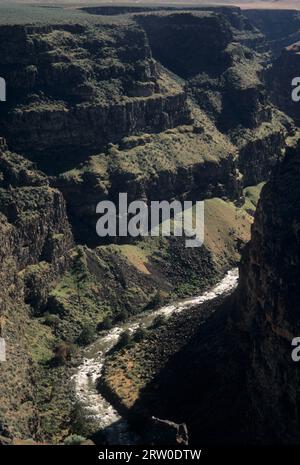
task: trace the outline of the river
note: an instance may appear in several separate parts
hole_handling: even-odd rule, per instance
[[[127,322],[114,327],[106,332],[94,343],[85,350],[83,361],[71,379],[74,381],[77,400],[85,407],[88,417],[92,418],[97,430],[103,430],[108,444],[113,445],[120,444],[120,445],[137,443],[138,438],[130,430],[128,422],[117,411],[97,390],[97,382],[101,376],[102,371],[105,361],[106,354],[115,346],[118,341],[120,335],[125,329],[133,333],[138,327],[142,326],[146,328],[151,325],[157,316],[162,315],[168,318],[172,315],[202,304],[217,297],[231,293],[237,287],[238,281],[238,269],[233,269],[228,271],[221,281],[208,291],[198,296],[182,300],[160,308],[156,310],[144,312],[135,316]]]

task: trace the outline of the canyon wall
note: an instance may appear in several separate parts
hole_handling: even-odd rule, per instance
[[[250,401],[249,414],[252,418],[256,436],[266,442],[299,442],[299,365],[292,361],[291,354],[292,349],[291,342],[294,337],[298,337],[299,327],[299,220],[299,204],[300,148],[299,143],[297,148],[291,148],[283,162],[275,170],[270,181],[263,190],[252,231],[252,239],[243,256],[240,272],[241,276],[238,293],[238,303],[236,321],[241,332],[247,354],[248,365],[246,371],[247,379],[246,384]]]
[[[275,60],[270,68],[267,72],[267,80],[270,90],[272,100],[277,106],[294,120],[298,127],[300,124],[300,106],[299,102],[293,100],[292,91],[298,86],[292,85],[294,79],[300,77],[300,42],[297,42],[283,49],[279,57]]]
[[[19,438],[35,437],[40,440],[61,441],[71,428],[72,386],[66,382],[69,366],[55,365],[54,349],[62,343],[70,349],[88,324],[95,330],[106,319],[123,318],[168,299],[171,293],[187,295],[215,280],[239,256],[233,238],[229,238],[233,253],[222,257],[214,253],[215,244],[211,244],[204,250],[195,250],[186,256],[183,240],[143,241],[136,244],[103,246],[93,250],[85,246],[76,248],[75,243],[97,245],[95,207],[104,198],[115,199],[119,191],[128,191],[130,199],[208,198],[219,195],[234,201],[242,196],[241,177],[236,164],[236,149],[203,112],[193,106],[184,87],[153,59],[146,32],[136,24],[125,24],[117,28],[110,26],[62,25],[0,26],[0,74],[5,77],[8,85],[8,99],[0,108],[1,135],[0,144],[0,196],[2,260],[1,314],[6,322],[4,332],[7,345],[7,361],[1,370],[1,382],[6,391],[1,397],[0,436]],[[246,226],[236,233],[244,242],[247,238],[251,219],[247,217]],[[204,274],[201,282],[194,276]]]
[[[184,86],[154,59],[146,32],[140,25],[130,23],[114,27],[109,25],[93,26],[70,25],[44,26],[1,26],[0,36],[9,37],[9,47],[1,50],[0,73],[7,79],[9,100],[1,108],[0,118],[2,131],[11,149],[36,162],[39,169],[51,176],[50,185],[64,193],[74,234],[79,242],[93,244],[101,243],[95,233],[95,211],[97,203],[104,198],[115,198],[119,191],[128,191],[129,197],[149,200],[187,196],[200,198],[222,196],[235,200],[241,197],[241,177],[238,170],[236,149],[203,113],[193,105]],[[174,16],[179,20],[180,35],[188,32],[189,25],[195,22],[195,38],[203,39],[203,26],[211,36],[219,37],[215,45],[217,56],[221,55],[232,34],[226,20],[219,15],[203,13],[199,17],[196,13]],[[159,26],[160,17],[154,17]],[[181,70],[187,69],[184,62]],[[171,23],[175,19],[170,15]]]
[[[7,361],[1,364],[0,376],[2,391],[0,398],[0,434],[9,437],[31,436],[36,429],[37,413],[35,406],[36,399],[35,384],[35,367],[33,361],[34,332],[37,328],[32,321],[32,309],[29,304],[33,305],[37,312],[44,306],[51,286],[67,267],[67,252],[73,245],[73,239],[67,219],[64,199],[60,192],[49,187],[47,180],[41,173],[35,173],[32,164],[22,157],[8,151],[5,141],[1,139],[0,168],[1,264],[0,310],[2,326],[2,336],[6,339],[7,353]],[[39,267],[43,269],[43,274],[38,273]]]
[[[1,61],[0,72],[8,84],[9,103],[1,107],[3,130],[8,142],[13,149],[31,155],[36,153],[44,157],[51,157],[51,151],[77,151],[84,150],[92,152],[103,148],[109,142],[115,142],[125,136],[141,131],[157,132],[187,122],[189,117],[184,94],[179,88],[165,88],[163,81],[158,82],[158,76],[144,32],[135,26],[127,26],[125,30],[111,27],[92,28],[76,25],[64,26],[2,26],[0,29],[1,44],[8,42],[10,46],[1,48]]]
[[[299,208],[300,144],[294,140],[290,147],[284,160],[277,164],[269,181],[263,189],[252,228],[252,237],[242,254],[239,285],[237,291],[225,301],[215,304],[211,315],[182,349],[174,354],[163,367],[150,378],[131,407],[130,414],[145,417],[150,414],[187,424],[192,444],[299,444],[299,363],[292,360],[292,339],[299,336]],[[131,351],[132,367],[142,363],[140,351]],[[160,350],[166,343],[163,329],[159,332],[161,339],[156,350]],[[179,328],[175,318],[171,323],[177,332]],[[120,371],[126,377],[130,369]],[[119,356],[126,358],[128,351]]]
[[[299,11],[290,9],[288,10],[281,10],[273,9],[259,10],[251,9],[249,10],[244,10],[243,13],[256,28],[264,34],[265,38],[264,50],[266,51],[270,50],[276,56],[278,56],[283,48],[286,47],[300,39],[300,15]]]
[[[171,298],[183,297],[204,290],[238,261],[241,246],[249,239],[249,228],[252,218],[242,207],[244,186],[265,181],[272,167],[284,154],[286,139],[293,129],[291,121],[271,104],[264,86],[261,62],[263,57],[256,52],[261,35],[237,9],[220,8],[212,11],[174,12],[135,14],[117,24],[101,23],[0,26],[0,75],[6,78],[8,86],[8,101],[0,106],[0,236],[2,265],[1,274],[1,314],[6,322],[4,332],[8,348],[7,363],[1,367],[0,380],[6,391],[0,398],[0,435],[60,442],[71,431],[72,387],[66,382],[71,360],[61,367],[54,364],[53,349],[62,344],[78,347],[82,332],[92,325],[94,333],[108,320],[111,324],[136,313],[159,305]],[[204,248],[186,251],[183,238],[151,238],[119,244],[114,239],[107,245],[97,238],[95,208],[100,199],[117,200],[118,192],[127,192],[130,200],[206,200],[206,236]],[[219,348],[220,361],[217,374],[225,383],[237,373],[223,352],[222,319],[214,326],[217,336],[203,332],[209,338],[208,351],[212,356],[211,341]],[[210,438],[215,425],[209,421],[210,409],[203,405],[199,411],[201,419],[189,418],[192,434],[198,428]],[[237,322],[243,335],[253,322],[251,296],[245,292],[244,298],[249,300],[249,319]],[[225,400],[233,398],[229,386],[224,395],[220,385],[215,398],[221,412]],[[207,394],[208,383],[204,382],[200,389],[190,391],[191,398]],[[207,354],[200,346],[197,367],[204,361]],[[184,353],[180,366],[193,359]],[[184,393],[180,415],[188,402]],[[229,366],[225,376],[221,366],[223,361]],[[224,432],[225,424],[220,421],[219,436]],[[249,394],[255,406],[255,398],[249,387]],[[193,415],[191,404],[187,409],[188,415]],[[242,346],[241,358],[248,355]],[[271,373],[277,383],[277,370]],[[168,406],[174,405],[171,393]],[[253,342],[245,337],[249,348]],[[209,372],[212,381],[217,376]]]
[[[254,35],[259,33],[238,11],[230,9],[223,11],[218,9],[211,11],[152,13],[135,15],[136,21],[145,28],[154,57],[184,80],[184,88],[194,103],[200,107],[214,122],[218,130],[227,136],[238,149],[237,165],[243,176],[244,185],[256,184],[267,179],[271,169],[281,155],[286,135],[290,130],[288,119],[274,108],[269,98],[263,75],[263,56],[255,52]]]

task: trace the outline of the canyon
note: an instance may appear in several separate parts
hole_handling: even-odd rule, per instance
[[[159,420],[144,433],[151,442],[163,427],[159,419],[187,425],[192,444],[200,436],[204,442],[282,440],[297,441],[297,369],[284,374],[288,338],[294,336],[297,295],[297,165],[299,110],[287,99],[285,83],[297,68],[297,47],[288,41],[298,39],[298,14],[285,12],[282,31],[270,36],[269,20],[278,21],[278,13],[265,13],[261,22],[254,11],[243,11],[236,7],[160,8],[106,11],[97,6],[69,11],[30,7],[37,21],[28,21],[16,13],[16,18],[0,21],[0,75],[7,81],[7,101],[0,104],[0,227],[1,259],[0,310],[7,347],[7,362],[1,363],[0,382],[5,389],[0,398],[0,443],[32,439],[39,442],[61,443],[74,434],[105,444],[104,427],[97,426],[82,404],[76,388],[91,389],[93,402],[99,402],[123,413],[133,429],[154,416]],[[205,201],[205,239],[202,248],[186,249],[183,237],[102,240],[96,233],[96,205],[103,200],[116,201],[120,192],[126,192],[130,201]],[[101,382],[85,368],[103,364],[102,353],[95,358],[94,347],[103,344],[108,333],[145,319],[148,312],[157,312],[187,297],[204,295],[238,264],[242,253],[238,291],[213,303],[188,307],[182,318],[179,314],[142,334],[140,340],[106,355]],[[282,398],[281,378],[289,385],[288,394]],[[291,423],[283,411],[288,407],[294,417]],[[81,363],[85,351],[90,352],[90,361]],[[282,260],[286,264],[280,274],[277,266]],[[251,242],[250,231],[257,204]],[[266,379],[272,376],[272,390]],[[232,421],[232,431],[226,431]]]

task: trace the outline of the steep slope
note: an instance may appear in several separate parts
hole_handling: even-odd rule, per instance
[[[36,391],[34,387],[36,376],[36,367],[34,357],[34,339],[41,329],[36,324],[33,332],[32,310],[28,304],[34,303],[36,311],[44,305],[52,283],[57,279],[67,266],[66,254],[73,244],[72,236],[66,216],[65,203],[61,193],[49,187],[42,174],[34,172],[32,165],[22,157],[9,152],[2,140],[0,170],[1,175],[0,188],[1,235],[1,293],[0,309],[2,324],[2,333],[7,345],[7,361],[1,365],[0,377],[3,388],[0,398],[0,408],[1,412],[0,425],[1,434],[30,437],[36,429]],[[41,350],[51,354],[51,335],[45,330],[40,335],[39,345]],[[44,273],[37,279],[39,266],[43,267]]]
[[[64,26],[4,26],[0,28],[1,43],[8,41],[9,47],[5,46],[0,50],[1,56],[0,72],[8,84],[8,92],[11,96],[6,108],[2,106],[2,122],[4,134],[12,148],[35,156],[49,157],[53,151],[64,151],[64,155],[72,151],[94,151],[102,148],[109,142],[115,142],[125,136],[141,131],[160,131],[188,121],[188,113],[183,92],[175,87],[166,88],[163,81],[160,81],[143,31],[133,25],[117,29],[111,26],[93,27],[74,25]]]
[[[292,338],[298,337],[299,325],[298,311],[299,293],[299,160],[300,146],[293,141],[285,159],[277,165],[270,180],[263,189],[252,230],[252,239],[244,251],[240,271],[240,283],[236,294],[219,306],[215,304],[214,313],[197,331],[180,351],[173,355],[164,366],[159,368],[146,386],[140,386],[143,371],[139,369],[139,377],[135,380],[136,369],[141,366],[143,343],[118,355],[120,359],[126,361],[119,370],[125,381],[128,374],[131,384],[139,387],[138,395],[130,405],[130,413],[135,420],[153,415],[179,422],[185,422],[189,430],[191,442],[200,445],[230,443],[282,444],[299,443],[299,365],[291,360]],[[108,386],[113,386],[114,359],[107,368]],[[161,337],[157,350],[167,343],[163,329],[158,333]],[[172,323],[175,327],[174,332],[180,334],[180,326],[175,319]]]
[[[278,9],[274,9],[264,10],[252,9],[243,11],[243,13],[250,21],[254,26],[264,34],[266,39],[267,49],[270,49],[275,56],[278,56],[283,48],[299,40],[300,38],[300,15],[299,11],[291,9],[284,10],[280,8],[280,4]]]
[[[241,197],[241,178],[236,163],[236,148],[216,128],[202,112],[194,110],[191,114],[192,120],[191,124],[182,126],[156,134],[146,134],[122,139],[119,144],[112,145],[107,152],[92,156],[83,164],[59,175],[54,183],[64,194],[67,200],[69,215],[78,241],[98,245],[101,239],[96,237],[95,226],[97,219],[95,212],[97,203],[104,198],[113,199],[118,202],[118,192],[127,192],[129,201],[140,199],[149,202],[153,200],[189,199],[198,200],[215,196],[225,197],[234,201]]]
[[[292,91],[296,88],[291,85],[294,79],[299,77],[300,51],[300,42],[296,42],[283,49],[279,57],[274,61],[267,74],[267,81],[270,87],[271,97],[274,103],[279,108],[291,117],[299,127],[300,124],[300,106],[299,102],[294,101],[292,97]]]
[[[263,190],[262,199],[259,205],[253,230],[251,243],[243,257],[240,280],[237,319],[238,326],[248,344],[247,348],[248,366],[246,372],[251,409],[257,436],[265,441],[294,442],[299,441],[299,365],[291,360],[292,339],[298,336],[299,326],[298,310],[299,292],[299,188],[300,165],[299,161],[300,145],[295,149],[290,149],[284,161],[275,171],[271,180]]]
[[[0,35],[10,39],[10,46],[2,50],[0,72],[8,82],[9,101],[1,107],[2,130],[11,148],[22,153],[28,158],[37,162],[39,168],[52,177],[51,185],[60,189],[65,195],[69,215],[76,239],[82,243],[99,244],[95,231],[95,211],[97,203],[104,198],[115,198],[118,192],[128,192],[130,199],[166,199],[198,196],[202,198],[218,195],[237,200],[241,195],[240,178],[236,163],[236,150],[205,116],[189,102],[187,93],[177,81],[153,59],[145,31],[135,23],[123,24],[116,28],[108,23],[104,25],[4,26],[0,27]],[[219,23],[219,19],[213,15],[210,31]]]
[[[252,28],[246,23],[240,22],[236,23],[228,13],[221,14],[217,11],[167,12],[140,14],[134,17],[144,27],[148,35],[154,58],[158,59],[164,65],[183,79],[185,89],[194,102],[214,121],[219,131],[226,134],[239,151],[237,163],[239,170],[244,176],[244,185],[251,185],[266,180],[271,168],[279,157],[284,146],[284,139],[289,126],[288,120],[273,107],[267,95],[263,80],[263,57],[244,45],[245,41],[237,33],[237,26],[244,27],[245,34]],[[260,159],[260,152],[264,152],[264,158]],[[273,148],[276,140],[276,152]]]
[[[8,359],[0,375],[0,381],[7,389],[0,399],[0,435],[60,442],[75,429],[72,423],[72,385],[66,382],[81,346],[91,342],[101,328],[148,308],[154,308],[165,301],[204,290],[238,261],[241,247],[248,240],[251,216],[242,209],[243,186],[265,180],[276,159],[281,157],[290,122],[269,104],[261,79],[261,57],[237,41],[255,48],[258,34],[236,9],[224,9],[213,11],[140,14],[113,24],[105,19],[48,25],[0,25],[0,75],[7,79],[9,100],[0,107],[1,136],[0,141],[0,199],[2,259],[1,280],[1,312],[6,322],[4,333],[8,346]],[[205,247],[186,251],[183,238],[146,239],[125,244],[104,244],[97,238],[95,208],[99,201],[105,199],[116,200],[119,192],[127,192],[130,200],[206,199],[207,226]],[[203,428],[208,416],[207,408],[201,420]],[[174,398],[170,396],[165,409],[172,407]],[[199,422],[193,418],[190,422],[194,431]],[[222,405],[222,393],[220,389],[217,405]],[[182,45],[185,40],[191,45],[188,50]]]
[[[120,246],[103,246],[94,250],[84,247],[75,247],[69,223],[70,218],[76,240],[83,243],[95,241],[95,205],[103,198],[114,198],[121,191],[127,191],[132,198],[159,199],[206,197],[218,195],[235,200],[242,195],[240,176],[235,163],[236,149],[215,127],[204,113],[192,107],[183,88],[153,60],[145,33],[139,26],[126,24],[117,30],[107,25],[101,26],[60,25],[49,26],[0,26],[0,34],[10,45],[1,49],[0,73],[7,78],[9,100],[1,106],[1,132],[7,139],[1,138],[0,169],[0,204],[3,251],[2,284],[3,316],[6,322],[4,333],[8,348],[7,359],[0,376],[6,391],[1,397],[1,435],[22,439],[30,437],[43,441],[60,442],[72,431],[72,385],[66,381],[76,357],[82,335],[91,329],[92,339],[105,320],[114,321],[158,304],[174,295],[187,295],[206,287],[238,259],[238,248],[232,235],[229,254],[223,257],[222,245],[216,258],[213,251],[220,243],[209,245],[206,250],[196,249],[187,254],[182,239],[144,241]],[[246,241],[249,221],[237,235]],[[200,282],[194,277],[201,272],[204,276]]]

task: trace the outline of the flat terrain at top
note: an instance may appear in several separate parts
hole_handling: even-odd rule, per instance
[[[125,15],[107,16],[92,15],[80,10],[80,7],[101,5],[114,6],[123,5],[121,6],[148,7],[160,5],[167,6],[178,6],[229,5],[234,5],[246,9],[260,8],[271,9],[300,9],[300,0],[295,0],[251,1],[243,0],[230,2],[226,0],[210,1],[212,0],[203,0],[175,1],[151,0],[150,2],[142,0],[133,2],[123,1],[92,0],[88,2],[80,0],[53,0],[49,2],[44,0],[33,0],[29,2],[25,0],[18,0],[15,2],[7,2],[7,0],[0,0],[0,24],[34,24],[65,23],[84,23],[84,22],[101,24],[104,23],[117,23],[129,21],[129,16]]]
[[[288,1],[290,0],[258,1],[233,2],[232,4],[238,6],[239,6],[243,9],[289,9],[300,10],[300,1],[298,0],[294,0]]]
[[[95,24],[110,23],[114,23],[118,24],[127,20],[127,16],[121,15],[110,17],[89,14],[79,9],[61,6],[44,6],[34,5],[12,4],[4,3],[0,1],[0,24],[4,25],[35,24],[47,24],[70,23],[90,23]]]
[[[264,8],[283,9],[287,8],[296,9],[300,9],[300,4],[299,0],[232,0],[234,1],[226,0],[136,0],[132,1],[124,0],[91,0],[87,1],[81,0],[30,0],[32,1],[24,0],[16,0],[12,2],[8,2],[8,0],[0,0],[0,4],[8,3],[50,5],[50,4],[55,5],[65,4],[70,6],[73,5],[80,5],[84,6],[91,5],[107,5],[111,6],[116,5],[132,5],[136,6],[141,5],[157,5],[159,4],[168,5],[235,5],[244,8]]]

